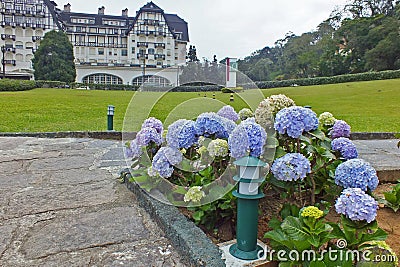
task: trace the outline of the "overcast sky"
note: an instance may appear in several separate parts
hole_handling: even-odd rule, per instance
[[[315,29],[319,23],[328,18],[332,10],[337,6],[341,6],[348,0],[280,0],[276,1],[260,0],[155,0],[154,2],[167,13],[177,14],[189,24],[189,35],[191,44],[196,45],[198,57],[201,58],[205,57],[211,60],[216,53],[218,60],[227,57],[234,57],[243,58],[251,53],[268,45],[272,46],[276,40],[284,37],[287,32],[291,31],[298,35]],[[129,16],[134,16],[139,9],[149,1],[117,0],[55,0],[61,10],[69,2],[73,12],[97,13],[97,8],[104,5],[106,14],[115,15],[121,14],[121,9],[129,8]]]

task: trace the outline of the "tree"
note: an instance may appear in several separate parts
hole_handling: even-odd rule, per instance
[[[197,51],[195,46],[190,45],[188,53],[188,56],[189,62],[199,62],[199,59],[197,57]]]
[[[46,33],[38,49],[35,53],[34,58],[32,59],[34,71],[35,80],[50,80],[66,82],[74,82],[76,77],[76,71],[74,62],[73,47],[65,33],[60,31],[51,31]]]

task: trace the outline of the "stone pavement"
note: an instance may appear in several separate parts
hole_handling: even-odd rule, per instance
[[[377,170],[379,178],[381,182],[395,182],[400,179],[400,149],[397,147],[398,139],[388,139],[386,140],[353,140],[356,146],[359,153],[359,157],[365,160],[370,163]]]
[[[121,142],[87,139],[0,138],[0,266],[153,266],[183,266],[180,257],[161,231],[145,211],[138,207],[134,195],[115,179],[125,163],[122,159]]]

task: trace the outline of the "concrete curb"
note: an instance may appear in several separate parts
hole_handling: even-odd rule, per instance
[[[66,132],[34,132],[30,133],[28,132],[14,133],[10,133],[0,132],[0,137],[27,137],[50,138],[88,138],[101,139],[122,140],[122,135],[124,134],[124,138],[131,136],[133,140],[136,133],[125,133],[114,131],[93,132],[91,131],[68,131]],[[385,132],[379,133],[357,132],[351,134],[351,139],[356,140],[373,140],[396,139],[400,139],[400,133],[383,133]]]
[[[180,254],[190,266],[200,266],[225,267],[225,262],[221,259],[222,254],[218,247],[212,243],[210,239],[192,222],[187,219],[175,206],[168,205],[158,201],[150,196],[135,183],[128,181],[131,177],[130,172],[126,169],[120,172],[128,189],[132,191],[137,197],[140,206],[146,210],[154,221],[156,221],[160,228],[162,228],[166,235]]]

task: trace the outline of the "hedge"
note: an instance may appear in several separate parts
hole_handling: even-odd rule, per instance
[[[104,84],[84,83],[71,83],[70,85],[72,89],[80,88],[84,88],[89,87],[91,91],[92,90],[115,90],[134,91],[138,91],[136,90],[140,87],[136,85],[112,84]]]
[[[1,79],[0,82],[0,91],[21,91],[30,90],[36,88],[36,85],[35,81],[29,80],[19,80],[5,79]]]
[[[390,70],[388,71],[374,72],[370,72],[355,74],[349,74],[330,77],[318,77],[314,78],[294,79],[278,81],[267,81],[255,82],[259,89],[264,89],[280,87],[301,86],[332,84],[350,82],[352,82],[378,80],[393,79],[400,78],[400,70]],[[252,84],[244,84],[243,87],[247,89],[251,89],[255,86]]]
[[[39,88],[68,88],[67,84],[65,82],[55,81],[51,81],[37,80],[36,83],[36,87]]]

